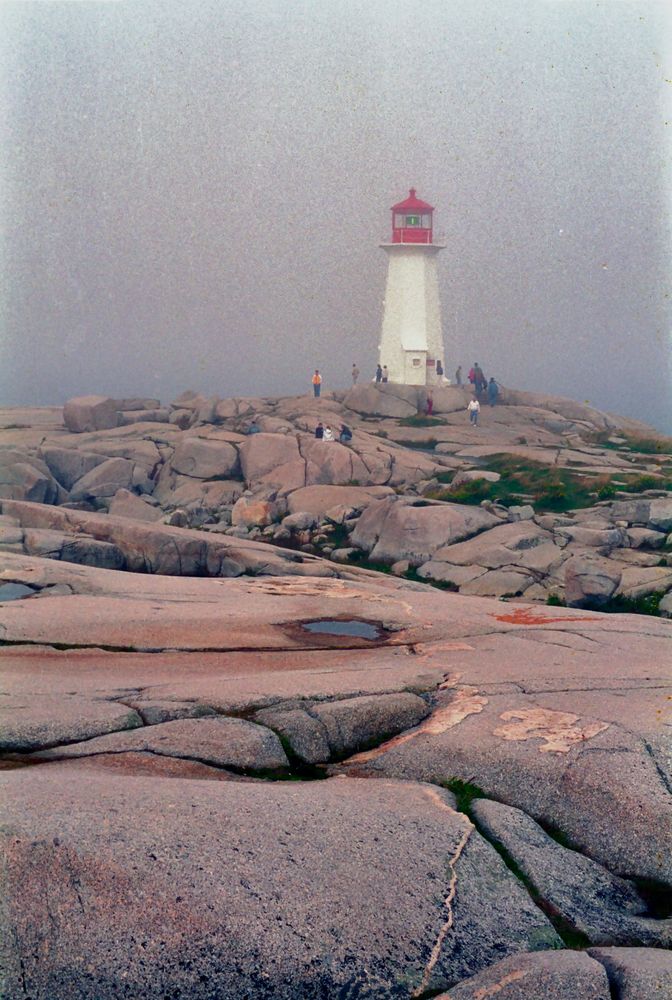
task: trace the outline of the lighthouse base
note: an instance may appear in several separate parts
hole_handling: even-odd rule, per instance
[[[389,382],[414,386],[437,385],[443,380],[436,374],[437,362],[444,362],[444,350],[441,324],[436,255],[443,248],[439,245],[382,244],[389,258],[383,320],[379,350],[379,363],[387,368]]]

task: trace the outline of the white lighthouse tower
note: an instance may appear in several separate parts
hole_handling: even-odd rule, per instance
[[[413,385],[430,385],[438,383],[437,362],[445,362],[440,311],[436,258],[443,246],[433,242],[433,207],[417,197],[412,187],[407,198],[392,207],[392,242],[380,244],[388,256],[388,269],[381,336],[379,348],[379,364],[387,367],[389,382]]]

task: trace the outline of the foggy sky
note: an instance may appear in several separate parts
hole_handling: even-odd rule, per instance
[[[187,387],[219,396],[292,394],[308,390],[311,370],[322,369],[326,387],[345,387],[352,362],[373,374],[382,315],[386,257],[377,245],[389,236],[391,206],[413,187],[436,207],[435,224],[448,247],[438,256],[447,372],[476,360],[503,384],[570,396],[672,428],[669,403],[670,59],[663,41],[672,24],[667,3],[576,0],[189,0],[124,2],[2,3],[0,17],[4,115],[2,120],[4,253],[0,405],[60,403],[76,394],[155,395],[167,402]]]

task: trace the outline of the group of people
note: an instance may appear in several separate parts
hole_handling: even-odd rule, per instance
[[[315,438],[325,441],[332,441],[336,440],[331,425],[324,426],[320,420],[315,429]],[[351,442],[352,438],[352,430],[346,425],[342,423],[338,437],[339,443],[347,444]]]

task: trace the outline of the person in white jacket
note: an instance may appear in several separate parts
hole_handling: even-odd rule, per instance
[[[326,426],[324,430],[323,439],[325,441],[333,441],[334,437],[333,432],[330,426]]]
[[[470,423],[475,426],[478,425],[478,421],[480,410],[480,404],[477,399],[473,399],[468,403],[467,409],[469,413],[470,419]]]

